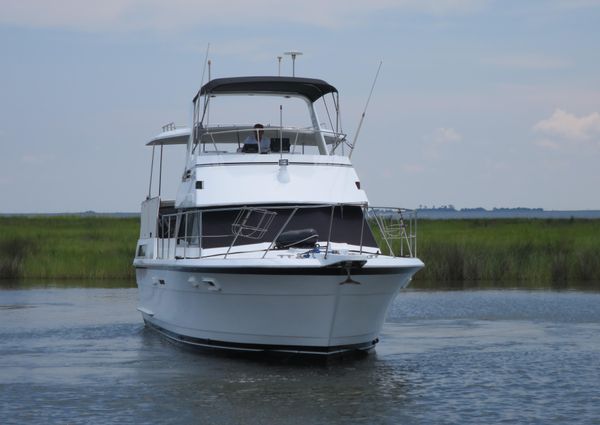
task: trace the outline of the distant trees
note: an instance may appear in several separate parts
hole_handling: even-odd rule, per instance
[[[442,205],[436,208],[434,204],[431,208],[425,205],[419,205],[418,209],[421,210],[426,210],[445,211],[447,212],[452,211],[457,211],[454,206],[455,205],[450,204],[446,205]]]
[[[466,208],[462,208],[457,210],[453,204],[441,205],[437,207],[434,204],[430,207],[421,204],[418,206],[418,210],[429,211],[434,211],[451,212],[455,211],[468,212],[483,212],[490,211],[482,207]],[[544,211],[543,208],[514,207],[511,208],[507,207],[494,207],[491,211],[502,212],[537,212]]]

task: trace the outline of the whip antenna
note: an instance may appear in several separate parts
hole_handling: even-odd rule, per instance
[[[210,46],[210,43],[208,43],[205,55],[203,71],[201,81],[201,88],[204,83],[205,71],[206,73],[207,66],[209,66],[210,67],[208,58]],[[209,80],[210,78],[210,70],[209,72]]]
[[[364,109],[353,141],[350,150],[349,157],[350,159],[355,148],[357,141],[366,113],[370,100],[372,96],[375,85],[378,78],[383,61],[380,61],[372,86]]]
[[[210,43],[207,43],[207,46],[205,55],[200,88],[192,101],[193,103],[192,128],[188,142],[188,154],[191,150],[192,155],[195,150],[196,158],[198,154],[198,150],[196,150],[199,141],[198,134],[198,126],[204,119],[206,112],[206,102],[200,118],[200,95],[203,84],[207,66],[210,67],[210,62],[208,58],[210,47]],[[187,172],[187,165],[186,169],[183,173]]]

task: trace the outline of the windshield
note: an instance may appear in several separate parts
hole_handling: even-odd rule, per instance
[[[284,96],[252,95],[233,95],[225,96],[211,97],[208,109],[202,124],[205,128],[224,125],[237,125],[252,126],[257,123],[272,127],[279,127],[281,122],[284,127],[303,128],[309,128],[313,127],[307,103],[303,98]]]

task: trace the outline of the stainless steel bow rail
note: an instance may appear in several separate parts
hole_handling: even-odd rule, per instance
[[[348,252],[355,254],[367,253],[377,255],[381,254],[380,250],[372,246],[364,246],[366,229],[365,222],[382,249],[383,253],[396,257],[417,257],[417,211],[400,208],[382,207],[371,207],[364,205],[319,204],[321,205],[295,205],[225,208],[203,210],[199,209],[159,215],[157,223],[158,228],[157,259],[194,259],[211,257],[224,258],[237,253],[258,253],[257,258],[265,258],[268,253],[274,249],[277,239],[287,230],[292,218],[301,210],[321,208],[330,208],[331,212],[327,220],[326,233],[319,235],[320,252],[324,253],[325,258],[334,251],[332,244],[337,242],[332,241],[332,227],[342,225],[343,215],[334,221],[334,214],[337,208],[348,206],[361,208],[363,216],[361,223],[360,244],[348,244],[355,247]],[[206,213],[215,214],[231,214],[236,216],[231,223],[227,232],[222,234],[205,233],[203,224]],[[203,240],[208,238],[230,238],[231,241],[218,248],[203,248]],[[278,228],[272,228],[276,217],[279,213],[286,217]],[[251,244],[246,243],[238,244],[241,238],[252,240]]]
[[[368,208],[366,214],[369,220],[375,223],[381,237],[389,250],[390,255],[404,257],[406,251],[409,257],[417,257],[417,214],[416,210],[410,210],[399,208],[390,208],[378,207],[376,208]],[[397,244],[393,241],[399,241]]]

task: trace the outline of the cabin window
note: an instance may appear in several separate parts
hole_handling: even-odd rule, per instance
[[[171,238],[175,237],[176,231],[176,224],[177,218],[173,211],[169,211],[169,214],[160,215],[158,219],[158,238]]]
[[[336,206],[334,211],[331,238],[331,242],[344,242],[360,246],[361,238],[361,230],[363,233],[363,245],[376,247],[377,245],[368,225],[364,220],[362,208],[358,206]],[[216,211],[204,210],[202,214],[202,248],[210,248],[226,246],[232,243],[233,237],[231,227],[239,213],[238,209]],[[329,227],[331,220],[331,206],[314,208],[300,208],[286,226],[286,230],[314,229],[319,236],[319,241],[327,240],[329,233]],[[293,208],[269,208],[269,206],[261,206],[261,208],[278,213],[260,240],[253,239],[240,236],[236,241],[236,245],[241,245],[262,242],[269,242],[273,240],[292,212]]]
[[[178,235],[177,242],[178,245],[191,246],[195,246],[199,245],[200,237],[200,228],[202,219],[200,211],[187,211],[180,215],[179,226],[177,234]]]

